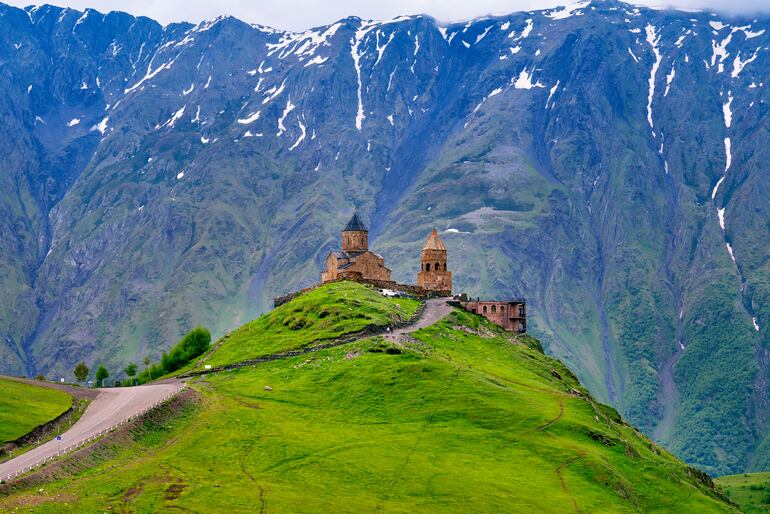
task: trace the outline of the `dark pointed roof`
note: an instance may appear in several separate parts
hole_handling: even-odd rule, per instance
[[[343,230],[344,232],[351,231],[367,231],[367,228],[355,212],[352,217]]]

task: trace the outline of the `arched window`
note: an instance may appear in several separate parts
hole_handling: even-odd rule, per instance
[[[486,314],[487,312],[487,306],[483,306],[483,313]]]
[[[440,265],[438,262],[436,263],[435,264],[434,270],[439,271],[440,271],[441,267],[440,269]]]
[[[430,263],[426,263],[425,266],[425,271],[430,271]]]
[[[447,265],[445,262],[443,265],[443,270],[446,271],[447,271]]]
[[[491,308],[492,313],[496,313],[497,312],[497,308],[496,305],[493,305]]]

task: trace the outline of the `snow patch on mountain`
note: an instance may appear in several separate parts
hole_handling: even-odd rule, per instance
[[[250,124],[259,119],[260,115],[260,111],[257,111],[250,114],[244,118],[237,119],[237,123],[245,125]]]
[[[545,107],[547,109],[549,108],[549,104],[551,101],[554,95],[557,91],[559,87],[560,83],[560,80],[557,80],[556,84],[550,89],[549,95],[546,102]],[[555,101],[551,106],[552,109],[555,104]]]
[[[174,63],[175,59],[162,64],[153,70],[152,67],[152,59],[148,67],[145,76],[132,86],[124,90],[124,94],[128,94],[137,89],[145,82],[153,78],[162,71],[170,69]]]
[[[392,41],[395,36],[395,31],[391,33],[389,37],[382,46],[379,41],[380,35],[379,29],[376,34],[376,48],[378,56],[374,64],[375,68],[381,60],[385,51],[388,46]],[[416,54],[416,48],[415,50],[415,56]]]
[[[328,57],[324,57],[316,56],[315,57],[304,64],[304,68],[312,65],[321,65],[325,63],[328,59]]]
[[[525,22],[526,24],[521,33],[517,38],[516,35],[516,30],[512,31],[508,36],[508,38],[512,38],[515,42],[522,39],[526,39],[532,31],[534,27],[533,20],[528,18]]]
[[[183,106],[183,107],[174,113],[171,118],[162,124],[155,127],[158,129],[166,127],[173,128],[178,120],[181,118],[185,111],[186,107],[187,106]]]
[[[655,83],[656,75],[662,59],[662,56],[659,49],[660,38],[660,34],[656,32],[656,27],[648,23],[645,28],[647,43],[651,46],[655,59],[650,72],[648,97],[647,110],[647,118],[650,128],[653,129],[653,137],[656,137],[654,129],[652,110],[652,105],[655,89]]]
[[[532,83],[532,72],[528,72],[526,68],[521,71],[519,75],[511,80],[511,84],[513,84],[516,89],[531,89],[535,87],[541,88],[546,87],[538,81]]]
[[[283,92],[285,87],[286,79],[284,79],[280,86],[275,86],[269,89],[265,93],[265,97],[262,102],[263,105],[267,104],[279,96]]]
[[[365,118],[363,107],[362,92],[362,84],[360,60],[363,54],[359,52],[360,45],[364,37],[372,28],[374,24],[363,22],[351,40],[351,54],[354,64],[357,81],[357,111],[355,121],[356,128],[360,131],[362,127],[362,123]]]
[[[712,68],[718,64],[718,69],[717,73],[722,73],[724,70],[724,62],[730,54],[727,51],[727,47],[731,41],[734,31],[731,31],[729,35],[720,42],[718,43],[714,40],[712,40],[712,55],[710,65]]]
[[[751,63],[756,59],[761,48],[757,48],[751,57],[746,60],[745,61],[741,60],[741,52],[739,51],[735,58],[733,62],[733,69],[731,75],[732,78],[738,78],[741,72],[747,64]]]
[[[667,97],[668,94],[670,89],[671,84],[674,79],[676,74],[676,70],[673,64],[670,72],[666,77],[666,87],[664,93],[664,97]]]
[[[722,176],[715,185],[712,191],[711,197],[713,201],[714,200],[722,183],[725,179],[725,176]]]
[[[731,106],[733,99],[731,90],[728,94],[728,101],[723,104],[723,114],[725,126],[726,128],[730,128],[732,123],[732,115]]]
[[[306,135],[306,128],[300,119],[299,121],[298,119],[298,123],[301,133],[297,140],[292,145],[289,149],[291,151],[293,150],[305,139]]]
[[[730,243],[726,242],[726,247],[730,257],[732,261],[736,266],[738,264],[734,255],[733,249]]]
[[[109,117],[105,117],[97,124],[93,126],[90,130],[93,131],[97,131],[101,134],[103,135],[107,129]]]
[[[572,16],[577,16],[583,14],[578,10],[589,6],[592,0],[583,0],[585,1],[580,1],[567,6],[565,6],[560,9],[552,11],[545,15],[555,20],[559,20],[568,18]]]
[[[282,135],[286,130],[284,123],[284,121],[289,113],[297,107],[292,103],[290,97],[287,102],[281,117],[278,120],[278,126],[279,132],[275,135],[278,137]]]
[[[492,27],[490,24],[481,34],[480,33],[477,37],[474,43],[474,44],[478,44],[488,33]]]

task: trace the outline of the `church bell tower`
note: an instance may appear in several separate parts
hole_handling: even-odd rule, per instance
[[[447,294],[451,294],[452,284],[452,274],[447,268],[447,250],[443,241],[439,238],[437,230],[434,228],[425,243],[422,253],[421,271],[417,274],[417,285],[425,290],[446,292]]]
[[[346,253],[359,253],[368,251],[368,230],[356,213],[354,213],[351,219],[342,231],[342,251]]]

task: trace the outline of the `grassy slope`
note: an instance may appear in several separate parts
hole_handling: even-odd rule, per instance
[[[726,492],[730,499],[739,505],[740,509],[747,514],[770,512],[770,473],[752,473],[719,477],[716,481]]]
[[[374,290],[354,282],[340,282],[325,285],[300,296],[223,337],[215,346],[215,352],[201,360],[213,366],[237,362],[274,353],[302,348],[316,342],[330,339],[363,329],[370,325],[384,326],[390,323],[410,318],[418,308],[419,302],[409,299],[384,297]]]
[[[0,444],[15,440],[31,431],[38,426],[46,423],[57,417],[72,406],[72,397],[63,391],[27,384],[8,379],[0,378]]]
[[[505,334],[476,317],[456,311],[450,318],[415,334],[420,339],[401,353],[390,354],[383,340],[372,339],[307,355],[209,376],[194,385],[204,397],[196,416],[163,426],[166,443],[153,442],[107,461],[95,469],[46,485],[43,496],[34,488],[0,499],[0,507],[27,506],[38,512],[60,512],[66,500],[68,508],[82,513],[109,509],[145,512],[189,510],[255,511],[263,505],[272,511],[462,511],[603,512],[667,511],[711,512],[730,511],[727,505],[705,494],[706,489],[689,477],[685,466],[627,426],[614,420],[614,410],[594,403],[562,364],[529,347],[535,341],[523,336],[514,345]]]

